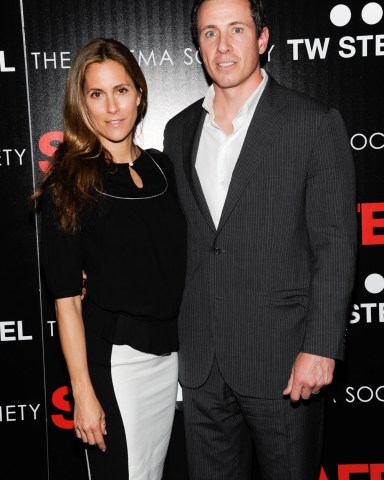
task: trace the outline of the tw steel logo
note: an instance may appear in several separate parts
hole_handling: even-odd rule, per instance
[[[382,275],[375,273],[368,275],[365,280],[364,284],[367,291],[372,294],[377,294],[381,293],[384,289],[384,278]]]
[[[349,323],[352,325],[360,323],[365,323],[369,325],[377,325],[379,324],[384,325],[384,302],[369,302],[367,303],[361,303],[360,305],[354,304]],[[371,294],[376,295],[380,294],[384,289],[384,277],[377,273],[372,273],[366,277],[364,284],[366,291]]]
[[[374,25],[380,22],[383,16],[383,9],[380,4],[374,2],[370,2],[364,6],[361,12],[361,17],[364,22],[369,25]],[[352,13],[350,8],[347,5],[341,4],[334,6],[330,13],[330,19],[333,24],[338,27],[343,27],[347,25],[350,21],[352,17]]]
[[[338,53],[341,58],[348,59],[358,55],[365,57],[369,55],[384,56],[384,34],[375,35],[369,34],[364,35],[350,36],[345,36],[339,39],[338,46],[339,48]],[[292,46],[293,56],[293,60],[297,61],[303,56],[307,56],[309,60],[314,60],[315,58],[326,59],[331,41],[331,37],[309,39],[307,38],[287,40],[287,44]],[[383,9],[379,3],[375,2],[371,2],[366,4],[360,13],[362,19],[365,24],[371,26],[378,24],[383,19]],[[342,4],[338,4],[330,11],[330,19],[333,25],[337,27],[344,27],[349,23],[352,17],[352,10],[346,5]]]
[[[10,72],[15,72],[15,67],[7,67],[6,65],[5,56],[5,52],[1,50],[0,51],[0,71],[1,73]]]

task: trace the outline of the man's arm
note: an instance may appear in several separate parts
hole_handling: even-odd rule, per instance
[[[325,116],[318,131],[312,154],[307,183],[306,196],[306,217],[311,255],[311,280],[309,304],[306,322],[306,332],[301,351],[294,364],[284,395],[290,395],[291,400],[307,399],[313,393],[317,393],[322,387],[331,383],[335,366],[335,359],[343,359],[344,342],[350,298],[354,284],[357,234],[354,167],[349,140],[342,118],[336,110],[331,109]]]

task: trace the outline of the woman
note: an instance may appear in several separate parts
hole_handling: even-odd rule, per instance
[[[77,437],[87,444],[88,478],[119,480],[160,480],[171,432],[177,392],[177,316],[184,283],[185,265],[185,222],[178,205],[172,168],[169,159],[161,152],[154,150],[141,150],[134,142],[136,128],[145,114],[147,103],[147,85],[140,67],[127,47],[112,39],[95,39],[81,49],[74,60],[67,79],[64,107],[64,140],[55,153],[51,168],[33,197],[42,207],[41,256],[46,281],[55,299],[57,321],[62,349],[67,364],[74,401],[74,424]],[[87,272],[86,297],[82,302],[83,271]]]

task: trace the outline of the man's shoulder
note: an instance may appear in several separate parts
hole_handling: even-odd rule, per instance
[[[205,98],[201,98],[188,106],[181,111],[170,119],[167,123],[166,127],[170,128],[183,125],[187,121],[193,118],[201,112],[202,105]]]
[[[294,109],[298,113],[308,114],[309,113],[324,115],[332,108],[329,104],[307,93],[304,93],[292,87],[288,87],[281,84],[272,78],[271,79],[271,88],[272,98],[280,97],[283,98],[287,106]]]
[[[334,129],[340,129],[346,131],[345,123],[340,111],[336,108],[328,103],[307,93],[300,92],[294,88],[286,87],[274,81],[270,87],[269,100],[270,104],[277,110],[284,111],[284,115],[287,121],[287,127],[296,130],[300,130],[303,134],[308,135],[318,132],[322,126],[330,131]]]

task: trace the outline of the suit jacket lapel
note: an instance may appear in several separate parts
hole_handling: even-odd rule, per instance
[[[216,229],[199,180],[195,167],[196,159],[202,130],[206,114],[206,111],[202,108],[200,103],[200,108],[196,111],[196,115],[192,116],[190,122],[187,122],[184,128],[183,141],[183,155],[184,169],[187,179],[196,202],[203,216],[212,230],[216,232]]]
[[[221,230],[251,178],[253,173],[257,169],[277,134],[282,126],[286,122],[284,111],[285,101],[281,93],[280,87],[276,84],[270,75],[269,80],[257,107],[250,125],[242,148],[234,170],[226,199],[218,227],[217,234]]]

